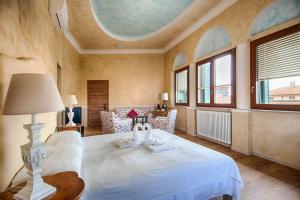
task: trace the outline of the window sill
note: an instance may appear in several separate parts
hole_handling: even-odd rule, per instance
[[[231,110],[234,108],[229,108],[215,107],[209,107],[201,106],[197,106],[197,108],[195,109],[199,110],[214,111],[231,112]]]
[[[189,104],[175,104],[175,106],[188,107],[189,107]]]
[[[296,111],[282,110],[274,110],[260,109],[250,109],[251,112],[262,112],[277,113],[289,113],[296,114],[300,114],[300,111]]]

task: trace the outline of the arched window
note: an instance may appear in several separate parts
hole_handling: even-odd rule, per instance
[[[233,50],[226,51],[214,56],[207,58],[196,63],[196,102],[197,106],[220,107],[235,107],[236,103],[235,101],[236,97],[235,91],[236,89],[235,83],[236,79],[235,74],[235,49],[231,49]],[[223,27],[218,26],[210,29],[206,31],[200,39],[197,45],[194,56],[195,60],[199,60],[199,58],[230,46],[231,44],[231,40],[229,34]]]

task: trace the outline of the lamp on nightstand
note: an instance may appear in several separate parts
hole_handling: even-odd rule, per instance
[[[68,117],[69,121],[67,125],[65,126],[72,127],[77,125],[73,122],[74,113],[73,110],[73,105],[77,105],[78,103],[75,95],[67,95],[65,101],[66,99],[65,103],[68,107],[69,108]]]
[[[165,92],[161,94],[161,100],[163,100],[163,103],[161,108],[164,110],[168,109],[167,108],[166,102],[168,99],[168,93],[165,93]]]
[[[64,110],[64,106],[55,83],[51,75],[41,74],[14,74],[11,79],[4,105],[3,112],[4,115],[20,115],[31,114],[32,124],[29,124],[22,126],[28,131],[29,135],[28,137],[30,142],[21,146],[21,153],[24,164],[28,170],[29,178],[25,187],[16,194],[14,195],[14,199],[29,200],[27,199],[33,200],[42,199],[55,192],[56,188],[45,183],[41,177],[41,169],[40,165],[46,154],[46,150],[44,146],[40,141],[40,131],[44,126],[45,124],[36,122],[36,114],[43,113],[54,112]]]

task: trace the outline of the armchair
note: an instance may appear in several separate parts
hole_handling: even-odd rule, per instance
[[[102,132],[105,134],[116,133],[127,132],[131,131],[132,123],[132,119],[130,118],[126,118],[122,119],[116,116],[114,112],[101,111],[100,114],[102,126]]]
[[[170,133],[174,133],[175,124],[177,112],[177,110],[173,109],[175,110],[170,110],[167,117],[160,117],[150,118],[148,119],[148,123],[150,124],[152,128],[160,129],[166,131]]]

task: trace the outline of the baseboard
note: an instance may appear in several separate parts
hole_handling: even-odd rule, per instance
[[[231,150],[241,153],[247,155],[252,155],[251,152],[242,150],[241,149],[237,147],[231,146]]]
[[[187,131],[183,129],[176,127],[175,126],[175,130],[182,131],[180,132],[185,132],[186,134]]]
[[[231,146],[231,149],[234,151],[247,155],[252,155],[268,160],[279,164],[284,165],[297,170],[300,170],[300,166],[292,165],[289,163],[276,159],[275,159],[271,157],[260,153],[247,151],[241,150],[241,149],[237,147]],[[202,137],[198,135],[197,136],[208,140],[216,143],[224,145],[224,144],[221,143],[205,137]]]
[[[187,134],[192,136],[196,136],[196,134],[192,133],[188,133],[187,131]]]
[[[273,158],[266,155],[255,152],[254,152],[251,154],[262,158],[263,158],[267,160],[269,160],[273,162],[281,164],[292,168],[298,170],[300,170],[300,166],[292,165],[289,163],[276,159]]]
[[[197,134],[195,136],[202,138],[215,143],[228,147],[232,147],[230,146],[232,145],[228,144],[221,142],[218,141],[204,136]]]

